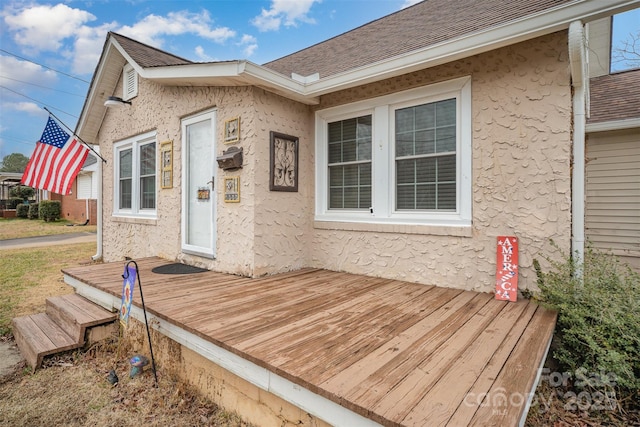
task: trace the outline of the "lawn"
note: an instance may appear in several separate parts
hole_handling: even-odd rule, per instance
[[[148,369],[143,375],[130,379],[127,374],[130,367],[128,361],[132,351],[114,340],[95,345],[85,351],[71,352],[46,358],[42,369],[32,373],[23,360],[9,372],[0,373],[0,426],[50,426],[54,425],[103,427],[112,426],[166,426],[171,425],[249,427],[238,416],[226,412],[188,386],[168,374],[161,367],[158,371],[159,387],[154,387],[153,377]],[[66,245],[58,245],[53,248],[0,249],[0,341],[11,341],[11,318],[44,311],[46,297],[72,293],[73,289],[64,283],[61,268],[90,262],[95,250],[95,242]],[[92,229],[88,227],[66,227],[64,222],[48,223],[18,219],[0,220],[0,239]],[[106,379],[109,369],[116,369],[120,378],[118,385],[113,387]]]
[[[74,224],[65,220],[61,220],[53,222],[45,222],[41,220],[33,220],[18,218],[0,218],[0,240],[39,236],[61,234],[80,232],[96,232],[96,226],[73,226]]]
[[[13,317],[44,311],[46,297],[51,296],[72,293],[73,289],[64,283],[61,268],[91,262],[91,257],[95,252],[95,243],[81,243],[83,244],[61,245],[55,246],[55,250],[45,247],[40,248],[0,250],[0,335],[5,335],[9,332],[10,322]]]

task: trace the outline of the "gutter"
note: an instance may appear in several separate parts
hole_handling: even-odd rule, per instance
[[[571,252],[580,267],[584,259],[585,235],[585,145],[586,113],[586,105],[588,94],[588,82],[584,27],[581,21],[575,21],[570,24],[568,41],[569,49],[570,70],[572,79],[573,92],[573,141],[572,188],[571,192],[572,202],[572,231]],[[576,274],[581,275],[581,267]]]
[[[103,219],[102,221],[103,213],[103,193],[102,189],[103,179],[103,162],[99,161],[97,163],[97,175],[98,179],[97,188],[98,192],[97,197],[97,210],[96,214],[97,220],[97,243],[96,254],[91,257],[93,261],[101,261],[103,256]],[[99,154],[100,151],[100,147],[96,145],[96,149]]]

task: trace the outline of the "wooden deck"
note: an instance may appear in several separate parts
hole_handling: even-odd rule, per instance
[[[548,347],[555,323],[555,314],[528,301],[513,303],[494,300],[493,295],[322,270],[307,269],[258,279],[253,279],[212,272],[184,275],[164,275],[152,273],[151,268],[169,263],[159,258],[146,258],[138,261],[147,311],[176,326],[369,419],[384,425],[422,426],[427,425],[517,425],[523,414]],[[64,269],[65,276],[120,298],[124,263],[108,263]],[[133,304],[140,305],[138,290]]]

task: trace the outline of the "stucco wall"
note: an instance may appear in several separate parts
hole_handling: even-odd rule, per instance
[[[253,268],[253,223],[254,209],[253,196],[254,156],[248,154],[254,150],[255,136],[251,119],[254,115],[253,88],[202,88],[164,87],[139,78],[139,95],[132,100],[132,106],[119,109],[108,109],[99,134],[99,139],[103,156],[112,160],[114,143],[153,130],[157,132],[157,165],[159,170],[159,143],[169,140],[173,140],[173,188],[160,190],[159,173],[157,179],[157,220],[118,217],[113,215],[113,160],[104,166],[103,192],[105,196],[104,212],[104,248],[103,253],[105,261],[123,260],[126,255],[135,259],[150,256],[159,256],[170,260],[181,259],[188,263],[224,272],[251,275]],[[234,117],[241,117],[241,141],[237,144],[245,149],[244,169],[232,172],[224,172],[217,168],[217,248],[218,257],[214,260],[181,253],[181,188],[182,182],[181,119],[209,109],[217,109],[217,145],[214,158],[230,146],[222,144],[224,121]],[[225,176],[240,176],[242,203],[224,203],[222,189]],[[121,93],[121,81],[115,93]]]
[[[309,107],[266,92],[255,90],[257,144],[255,153],[250,153],[256,160],[255,201],[256,205],[255,228],[255,263],[254,276],[293,270],[308,266],[311,247],[312,236],[314,188],[313,141],[313,120]],[[270,159],[270,130],[299,138],[298,192],[269,191]]]
[[[308,266],[481,291],[494,290],[496,235],[518,235],[520,242],[520,286],[526,288],[536,286],[532,260],[553,253],[549,240],[553,239],[562,249],[569,249],[570,237],[571,92],[565,31],[448,64],[322,97],[320,105],[312,108],[256,88],[190,88],[163,87],[141,79],[139,93],[130,109],[108,110],[99,137],[104,156],[112,159],[113,142],[156,129],[158,142],[174,140],[174,188],[158,190],[158,219],[152,221],[113,218],[110,199],[113,192],[113,162],[105,165],[104,193],[105,197],[104,258],[108,261],[157,255],[220,271],[253,276],[276,273]],[[332,107],[463,76],[472,76],[473,218],[471,231],[438,227],[429,232],[405,227],[384,228],[376,227],[333,227],[314,223],[314,133],[313,110]],[[181,118],[209,108],[217,108],[218,137],[221,142],[224,120],[241,117],[241,140],[238,145],[244,148],[244,167],[241,171],[225,172],[218,169],[217,259],[209,260],[180,252],[181,174]],[[269,192],[269,135],[270,130],[299,137],[299,192]],[[223,176],[237,176],[241,179],[241,203],[224,203],[222,195]],[[216,154],[229,147],[219,142]]]
[[[371,227],[371,232],[315,228],[311,265],[336,270],[488,292],[495,287],[496,237],[500,235],[516,235],[520,240],[520,288],[533,288],[536,279],[532,264],[534,257],[539,259],[554,252],[549,243],[550,238],[566,251],[570,243],[570,216],[571,94],[566,32],[561,32],[434,68],[323,97],[320,109],[468,75],[472,78],[473,217],[470,236],[447,235],[446,228],[440,227],[430,234],[398,233],[380,232],[381,228]]]

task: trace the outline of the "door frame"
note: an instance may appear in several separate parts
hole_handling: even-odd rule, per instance
[[[217,167],[215,163],[215,155],[217,147],[217,109],[210,109],[188,116],[181,118],[181,162],[182,166],[181,183],[181,252],[212,259],[216,259],[217,233],[217,194],[215,183],[217,179]],[[211,150],[211,178],[214,185],[210,186],[211,220],[212,218],[211,231],[211,249],[187,244],[188,197],[189,192],[188,185],[188,157],[186,131],[187,126],[206,120],[211,120],[212,135]]]

